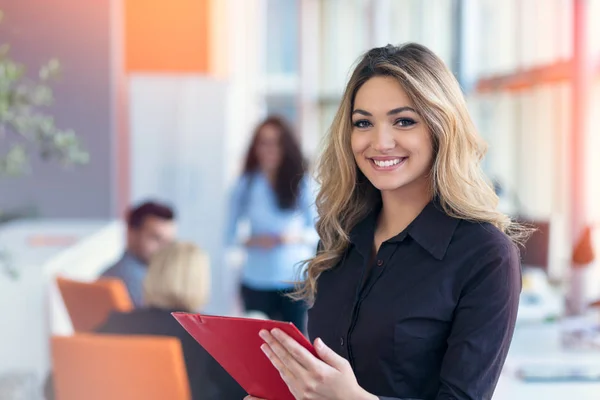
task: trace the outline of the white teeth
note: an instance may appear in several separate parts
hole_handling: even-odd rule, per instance
[[[389,167],[395,165],[396,165],[402,160],[400,159],[394,159],[392,160],[381,161],[377,160],[373,160],[376,165],[380,167]]]

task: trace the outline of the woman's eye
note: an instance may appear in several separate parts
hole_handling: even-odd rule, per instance
[[[413,125],[416,123],[413,119],[407,118],[401,118],[397,120],[396,119],[395,125],[402,127],[408,127]]]
[[[354,127],[361,128],[366,128],[372,125],[371,124],[368,120],[358,120],[353,123]]]

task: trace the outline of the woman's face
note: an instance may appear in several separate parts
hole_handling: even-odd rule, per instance
[[[357,165],[370,182],[381,191],[404,191],[408,188],[428,191],[428,178],[433,159],[433,150],[430,132],[422,118],[417,113],[415,107],[402,87],[394,77],[373,77],[363,84],[356,94],[352,114],[352,123],[351,146]]]
[[[276,171],[280,164],[282,156],[281,141],[281,134],[278,128],[275,126],[267,124],[260,129],[257,140],[255,149],[257,158],[261,169],[263,172],[268,173]]]

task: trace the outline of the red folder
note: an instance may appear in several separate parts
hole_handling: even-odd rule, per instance
[[[275,368],[259,347],[265,342],[259,337],[259,331],[263,329],[268,330],[278,328],[290,336],[311,352],[316,357],[316,353],[311,343],[293,324],[275,321],[240,318],[211,316],[176,312],[172,314],[181,325],[188,331],[240,385],[247,393],[253,396],[269,400],[294,400],[293,396]]]

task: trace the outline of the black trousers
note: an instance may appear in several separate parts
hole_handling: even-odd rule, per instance
[[[291,290],[278,291],[272,290],[258,290],[242,285],[241,290],[242,298],[244,305],[246,311],[259,311],[267,315],[270,319],[288,322],[292,322],[301,332],[306,333],[306,319],[307,307],[305,301],[296,301],[286,296]]]

